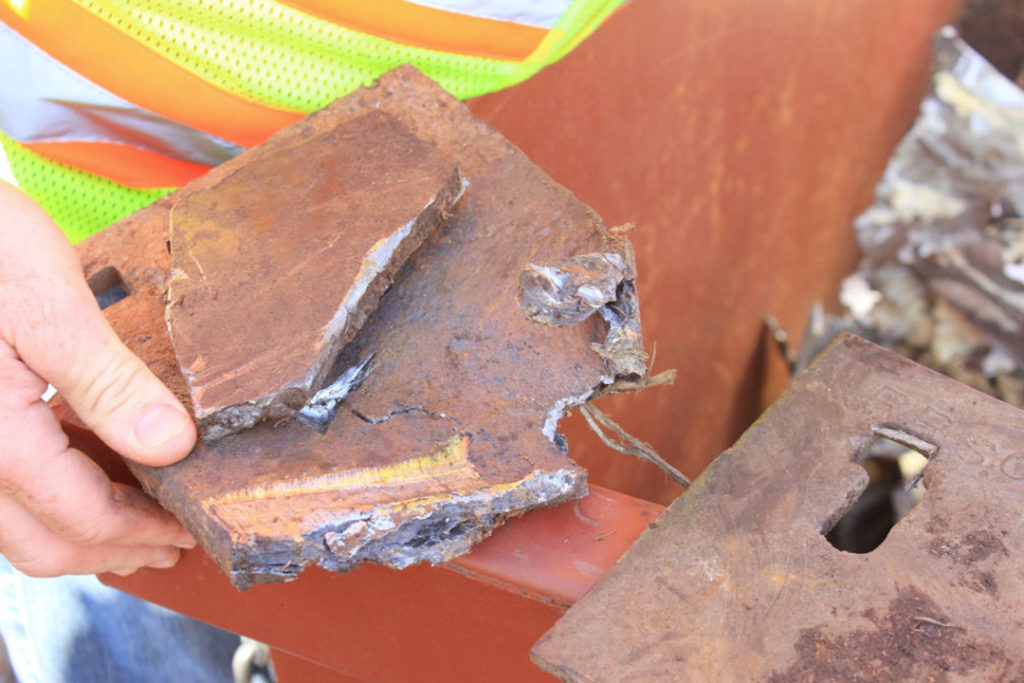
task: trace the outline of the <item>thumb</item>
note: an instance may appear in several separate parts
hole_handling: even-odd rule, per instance
[[[52,383],[84,422],[108,445],[123,456],[144,464],[159,466],[173,463],[186,456],[196,442],[196,432],[192,419],[177,399],[117,337],[94,304],[95,316],[79,315],[80,325],[73,331],[69,331],[67,343],[63,348],[51,347],[41,362],[39,374]]]
[[[86,284],[75,252],[46,213],[19,191],[0,182],[0,300],[4,300],[4,310],[0,315],[0,334],[32,371],[55,386],[84,422],[112,448],[127,458],[149,465],[167,465],[186,456],[196,441],[196,430],[190,416],[178,400],[122,342],[104,318],[94,296]]]

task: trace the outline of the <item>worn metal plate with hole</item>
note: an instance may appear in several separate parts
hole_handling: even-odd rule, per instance
[[[166,245],[169,213],[184,198],[212,187],[244,166],[321,135],[373,110],[386,113],[458,166],[469,187],[446,221],[402,267],[374,313],[342,353],[330,377],[372,355],[370,373],[323,434],[295,420],[262,423],[214,443],[200,443],[186,460],[166,468],[131,467],[146,489],[179,518],[237,586],[291,579],[312,563],[342,571],[368,560],[399,568],[421,561],[441,562],[466,551],[510,515],[584,496],[587,474],[568,458],[565,443],[554,431],[562,414],[617,378],[591,346],[605,339],[608,327],[597,315],[571,327],[558,328],[529,321],[517,303],[520,272],[527,263],[561,260],[607,249],[614,240],[597,215],[439,86],[407,66],[288,127],[264,143],[78,246],[87,275],[112,265],[119,271],[132,295],[104,311],[120,337],[186,401],[186,389],[163,322],[164,291],[170,260]]]
[[[534,646],[533,657],[543,668],[567,680],[1022,680],[1024,672],[1024,413],[856,337],[844,335],[831,344],[733,448],[723,453],[596,586]],[[866,487],[866,475],[856,459],[881,436],[931,456],[924,473],[925,496],[873,552],[858,555],[835,550],[823,536]]]

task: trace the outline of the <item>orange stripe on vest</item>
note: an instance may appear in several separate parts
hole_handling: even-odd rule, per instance
[[[288,4],[300,10],[354,30],[377,36],[410,46],[491,59],[521,61],[530,55],[547,33],[546,29],[509,22],[456,13],[397,0],[284,0]]]
[[[22,143],[25,148],[59,162],[67,164],[87,172],[103,176],[123,185],[139,188],[160,188],[179,187],[208,171],[210,167],[202,164],[169,158],[158,153],[125,144],[109,142],[44,142]]]
[[[273,133],[300,118],[300,114],[258,104],[224,91],[181,68],[72,3],[61,0],[32,0],[30,5],[31,21],[26,23],[6,2],[0,2],[0,19],[60,62],[71,66],[84,77],[119,96],[153,112],[245,147],[255,146]]]

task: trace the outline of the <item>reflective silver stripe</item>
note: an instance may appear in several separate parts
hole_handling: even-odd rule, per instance
[[[1,144],[0,147],[0,179],[16,187],[19,185],[14,175],[6,156],[5,150]]]
[[[51,57],[5,24],[0,21],[0,130],[18,142],[110,142],[127,144],[177,159],[208,165],[217,165],[241,153],[243,148],[219,138],[167,119],[122,99],[91,82]]]
[[[547,29],[551,29],[572,3],[573,0],[423,0],[406,0],[412,3],[467,15],[517,23]]]

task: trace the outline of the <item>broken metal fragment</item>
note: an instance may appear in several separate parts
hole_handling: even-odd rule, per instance
[[[850,335],[842,335],[794,380],[790,388],[727,452],[722,453],[625,555],[533,648],[532,657],[546,670],[568,681],[738,680],[1017,680],[1024,676],[1024,641],[1019,636],[1024,605],[1024,578],[1018,556],[1024,544],[1024,457],[1021,448],[1024,412]],[[824,537],[864,491],[868,476],[857,461],[882,437],[930,458],[922,477],[927,491],[912,512],[891,529],[882,544],[866,555],[839,551]]]
[[[287,172],[309,176],[334,167],[345,154],[341,146],[318,147],[329,132],[375,110],[388,114],[444,156],[455,160],[470,185],[443,225],[407,260],[379,305],[325,376],[335,378],[375,353],[371,371],[345,399],[322,435],[295,420],[261,423],[214,443],[200,443],[187,459],[163,469],[130,465],[146,489],[182,521],[237,586],[292,579],[313,563],[340,572],[368,560],[394,567],[446,560],[465,551],[509,516],[583,496],[587,473],[568,458],[565,443],[555,429],[565,410],[606,389],[644,386],[643,377],[617,378],[589,345],[604,336],[606,324],[596,315],[568,328],[533,324],[513,304],[523,263],[566,262],[574,255],[607,252],[614,239],[593,211],[556,183],[495,131],[426,77],[406,66],[301,121],[179,191],[80,244],[79,254],[85,264],[107,265],[112,253],[132,295],[106,312],[118,335],[181,396],[186,390],[161,317],[163,294],[151,274],[169,267],[166,247],[168,211],[177,203],[260,160],[309,141],[308,153],[293,159]]]
[[[619,286],[616,300],[611,301],[600,309],[601,317],[609,324],[605,342],[592,344],[592,348],[607,364],[614,375],[635,375],[644,376],[647,372],[647,355],[643,347],[643,341],[640,323],[638,298],[634,283],[630,281],[623,281]]]
[[[638,299],[635,287],[636,267],[632,247],[625,238],[616,235],[602,252],[579,255],[560,262],[528,263],[520,275],[518,301],[524,315],[531,321],[558,327],[578,324],[598,311],[609,327],[604,343],[592,343],[592,348],[608,365],[611,376],[642,375],[647,374],[647,356],[644,350],[640,324]]]
[[[388,114],[374,110],[345,122],[333,129],[262,156],[204,190],[189,193],[173,206],[170,219],[171,270],[167,323],[201,433],[206,440],[215,440],[267,419],[278,420],[295,414],[322,387],[338,353],[355,335],[402,264],[450,210],[465,189],[455,164]]]
[[[302,408],[297,414],[298,420],[314,428],[322,434],[326,432],[327,427],[336,414],[341,403],[349,394],[360,386],[370,371],[368,367],[375,355],[371,354],[365,360],[343,371],[334,382],[315,394],[307,405]]]
[[[539,323],[557,326],[565,326],[577,324],[608,303],[616,299],[619,284],[625,279],[635,279],[635,272],[631,272],[622,253],[606,252],[576,256],[563,263],[527,264],[520,276],[519,303],[527,318]]]

